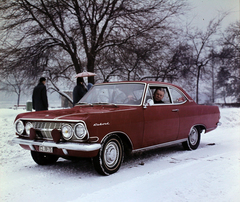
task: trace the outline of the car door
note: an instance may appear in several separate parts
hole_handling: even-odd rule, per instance
[[[169,92],[169,90],[167,86],[150,86],[146,94],[144,113],[144,129],[143,146],[145,147],[163,143],[176,140],[178,135],[179,125],[179,117],[178,110],[179,112],[178,106],[172,104],[171,98]],[[150,99],[154,100],[153,97],[153,91],[156,91],[155,90],[160,87],[165,90],[164,100],[165,98],[164,103],[158,104],[154,104]]]
[[[180,110],[178,111],[179,115],[179,126],[178,139],[182,139],[187,138],[191,128],[194,124],[196,120],[197,110],[198,110],[195,106],[193,102],[189,101],[188,100],[182,91],[174,87],[169,87],[170,95],[171,93],[172,103]]]

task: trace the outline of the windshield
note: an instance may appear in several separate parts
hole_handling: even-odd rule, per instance
[[[107,84],[97,85],[93,86],[91,90],[79,101],[79,104],[111,104],[136,105],[140,105],[142,100],[143,93],[145,84],[127,83],[120,83],[116,84]]]

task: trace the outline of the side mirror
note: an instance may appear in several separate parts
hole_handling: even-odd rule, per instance
[[[152,106],[154,103],[152,99],[148,99],[146,103],[143,104],[143,107],[144,109],[148,107],[146,106]]]

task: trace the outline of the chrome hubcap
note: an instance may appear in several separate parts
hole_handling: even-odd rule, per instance
[[[198,133],[196,129],[194,127],[191,131],[191,132],[189,136],[189,140],[191,144],[191,145],[195,145],[197,143],[198,139]]]
[[[115,142],[111,142],[107,144],[104,152],[104,156],[105,164],[110,168],[114,167],[117,163],[119,158],[119,150],[118,146]]]

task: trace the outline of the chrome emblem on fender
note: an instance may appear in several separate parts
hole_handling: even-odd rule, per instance
[[[111,124],[108,122],[104,123],[96,123],[92,125],[94,126],[106,126]]]

